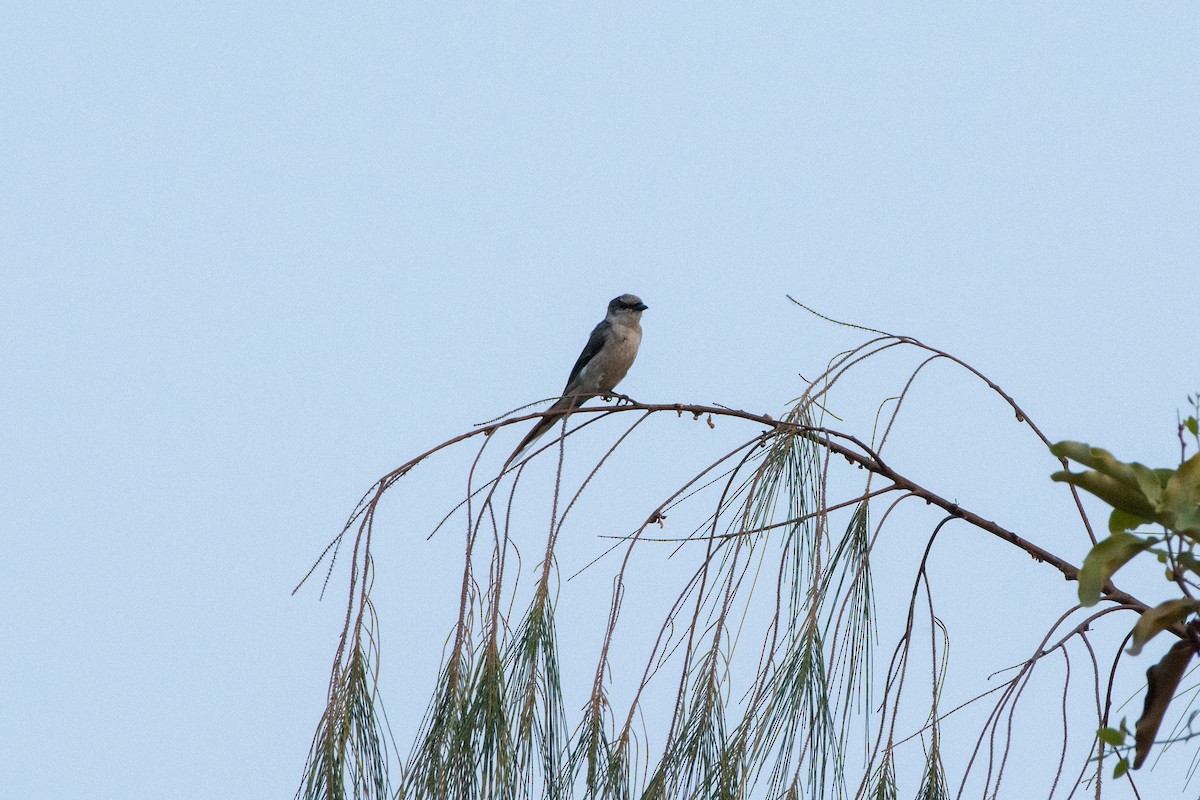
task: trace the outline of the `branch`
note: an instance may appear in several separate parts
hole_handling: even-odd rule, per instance
[[[621,396],[623,403],[617,406],[580,407],[571,411],[571,415],[602,416],[629,412],[691,414],[695,420],[707,417],[738,419],[762,425],[775,432],[807,436],[818,445],[856,465],[892,482],[890,489],[901,489],[992,535],[1028,553],[1034,560],[1054,566],[1068,581],[1078,581],[1078,567],[998,524],[951,501],[920,485],[888,466],[876,452],[856,437],[826,428],[806,426],[775,419],[770,415],[725,407],[691,404],[646,404]],[[563,411],[527,414],[484,425],[442,442],[381,477],[367,494],[371,498],[353,514],[350,522],[330,547],[348,532],[354,520],[378,501],[383,491],[421,462],[446,448],[477,436],[489,437],[502,428],[535,420],[560,417]],[[1143,612],[1149,608],[1147,604],[1119,589],[1110,580],[1101,591],[1104,596],[1115,603]],[[524,459],[509,461],[500,475],[476,491],[481,491],[507,473],[520,468],[531,458],[555,443],[551,442]],[[578,426],[565,434],[572,435]]]
[[[819,445],[844,458],[849,462],[891,481],[895,488],[903,489],[950,514],[1023,550],[1035,560],[1053,566],[1069,581],[1078,581],[1078,567],[1011,531],[923,487],[890,467],[869,447],[855,437],[829,429],[809,427],[774,419],[770,415],[723,407],[687,404],[647,404],[630,401],[618,407],[580,408],[571,413],[610,414],[637,411],[651,413],[674,412],[678,415],[690,414],[697,420],[705,416],[739,419],[763,425],[776,431],[808,435]],[[1109,581],[1101,591],[1104,596],[1115,603],[1128,606],[1140,612],[1147,610],[1150,606],[1122,590]],[[469,435],[484,433],[488,435],[503,426],[541,417],[540,413],[501,422],[478,430]],[[408,464],[396,472],[407,471]],[[846,445],[837,440],[848,442],[854,447]],[[464,436],[450,441],[460,441]]]

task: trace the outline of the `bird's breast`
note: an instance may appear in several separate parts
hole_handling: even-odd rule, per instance
[[[588,365],[585,391],[606,393],[612,391],[626,375],[636,356],[641,338],[641,331],[627,326],[614,326],[610,339],[603,351]]]

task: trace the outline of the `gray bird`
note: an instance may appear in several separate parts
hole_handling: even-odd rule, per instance
[[[571,371],[561,397],[548,409],[547,413],[576,409],[594,395],[609,395],[624,377],[635,360],[642,337],[640,322],[642,312],[648,308],[636,295],[624,294],[609,302],[605,319],[594,328],[587,343]],[[541,419],[522,441],[512,459],[520,457],[539,438],[562,419],[561,414]]]

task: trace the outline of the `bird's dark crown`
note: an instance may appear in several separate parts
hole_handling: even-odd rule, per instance
[[[615,298],[609,303],[608,310],[611,313],[619,310],[632,311],[642,311],[648,308],[638,296],[626,293]]]

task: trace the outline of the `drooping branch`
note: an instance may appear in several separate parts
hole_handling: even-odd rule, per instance
[[[1055,567],[1067,581],[1078,581],[1079,567],[1006,528],[928,489],[889,466],[874,450],[856,437],[827,428],[803,426],[774,418],[770,415],[719,406],[691,404],[648,404],[621,397],[622,403],[614,407],[585,407],[572,410],[572,416],[605,416],[630,412],[691,414],[696,421],[704,417],[736,419],[760,425],[777,432],[794,432],[810,437],[815,443],[855,465],[892,482],[893,487],[904,491],[1022,550],[1035,560]],[[503,428],[545,418],[548,414],[532,413],[488,424],[450,439],[428,450],[380,478],[365,505],[351,520],[360,519],[378,502],[384,490],[416,466],[439,452],[466,440],[480,436],[491,436]],[[1109,582],[1103,590],[1104,596],[1115,603],[1143,611],[1150,607],[1145,603]],[[509,465],[506,471],[475,491],[484,491],[494,482],[536,456],[545,449],[556,445],[556,441],[551,441],[522,460]],[[580,428],[567,430],[568,437]]]

